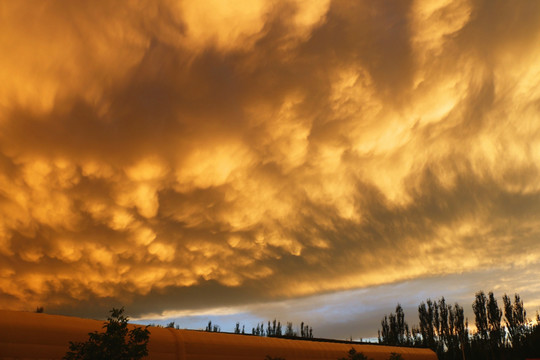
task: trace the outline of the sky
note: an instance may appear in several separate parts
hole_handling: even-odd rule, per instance
[[[540,43],[540,2],[532,0],[348,1],[343,0],[67,1],[0,1],[0,268],[0,308],[31,311],[42,305],[47,313],[104,318],[111,307],[124,305],[128,314],[137,321],[163,323],[173,320],[182,327],[204,328],[208,319],[230,332],[237,320],[250,329],[258,320],[305,321],[313,327],[315,336],[342,338],[376,337],[381,318],[401,302],[410,325],[417,323],[416,308],[423,299],[445,296],[448,303],[460,302],[471,321],[474,292],[493,290],[501,303],[502,294],[520,293],[531,318],[540,307]]]

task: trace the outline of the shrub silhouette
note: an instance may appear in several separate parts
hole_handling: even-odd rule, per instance
[[[365,355],[361,352],[355,352],[357,351],[353,348],[351,348],[348,353],[348,357],[344,358],[340,358],[337,360],[373,360],[371,359],[370,359]]]
[[[70,342],[69,350],[63,358],[65,360],[137,360],[148,355],[147,345],[148,344],[150,331],[146,328],[137,327],[131,330],[127,329],[128,317],[123,315],[124,307],[120,309],[111,309],[108,321],[104,325],[105,332],[101,333],[95,332],[89,333],[89,339],[85,342]]]

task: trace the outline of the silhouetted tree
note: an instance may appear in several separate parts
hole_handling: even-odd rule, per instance
[[[168,323],[166,327],[167,328],[171,328],[178,329],[180,328],[179,325],[175,324],[175,322],[173,321],[169,323]]]
[[[313,338],[312,328],[303,322],[301,322],[300,329],[301,337],[304,338]]]
[[[502,342],[502,337],[501,324],[502,312],[499,307],[497,301],[494,296],[493,292],[489,292],[488,296],[487,307],[488,328],[489,334],[489,343],[491,352],[494,357],[500,357],[500,354]]]
[[[439,352],[443,354],[445,345],[448,348],[451,341],[451,333],[452,329],[450,327],[450,312],[446,304],[446,301],[444,297],[441,297],[437,304],[438,314],[438,326]]]
[[[262,324],[257,324],[257,327],[252,329],[252,333],[253,335],[262,336],[266,336],[267,334],[264,329],[264,323],[260,323]]]
[[[523,347],[526,334],[526,312],[524,308],[523,302],[517,292],[514,297],[514,302],[513,305],[508,295],[504,294],[503,299],[504,314],[506,327],[509,335],[512,348],[518,351]]]
[[[272,337],[279,337],[283,336],[282,333],[282,327],[281,322],[274,319],[272,322],[268,321],[267,330],[267,336]]]
[[[523,358],[534,359],[540,359],[540,315],[537,311],[536,318],[536,324],[530,328],[530,330],[526,332],[525,338],[523,342],[526,346],[525,350],[517,354]]]
[[[432,349],[432,350],[436,350],[436,344],[434,328],[435,328],[434,315],[434,304],[431,299],[427,299],[426,303],[422,302],[418,308],[420,333],[422,340],[422,344],[424,347],[428,347]]]
[[[89,340],[85,342],[70,342],[69,349],[63,359],[66,360],[138,360],[148,355],[147,345],[150,333],[147,328],[137,327],[128,331],[128,317],[123,315],[124,307],[120,309],[112,308],[108,321],[104,325],[105,333],[94,332],[89,334]]]
[[[466,350],[468,346],[469,342],[469,337],[468,320],[465,319],[464,314],[464,309],[457,303],[455,303],[454,308],[455,320],[455,324],[456,334],[459,342],[459,346],[461,350],[462,359],[465,360],[466,358]]]
[[[44,311],[44,307],[42,306],[38,306],[40,307],[37,307],[35,312],[38,313],[43,313]]]
[[[475,299],[472,305],[472,307],[475,317],[476,332],[473,337],[471,344],[471,357],[481,359],[486,359],[490,356],[489,339],[487,309],[487,299],[483,291],[478,291],[475,295]]]
[[[396,307],[396,314],[391,313],[387,316],[385,315],[381,322],[381,327],[383,328],[379,332],[379,342],[384,344],[393,345],[404,345],[410,343],[410,335],[408,325],[404,319],[404,313],[403,309],[399,303]]]
[[[420,322],[419,327],[413,327],[409,343],[416,346],[421,346],[428,347],[435,351],[440,359],[458,360],[465,358],[465,352],[468,342],[468,326],[465,321],[463,308],[457,303],[453,306],[447,304],[445,298],[441,297],[438,301],[433,301],[429,299],[419,305],[418,312]]]
[[[291,322],[287,322],[287,324],[284,336],[289,337],[296,337],[297,335],[293,328],[293,323]]]
[[[208,323],[207,328],[206,326],[205,331],[210,332],[220,332],[221,330],[220,326],[216,324],[212,324],[212,323],[211,319]]]
[[[485,295],[483,291],[480,291],[475,294],[475,300],[472,306],[475,317],[475,323],[477,330],[478,335],[483,341],[487,341],[488,337],[488,326],[487,309],[486,304],[487,300]]]

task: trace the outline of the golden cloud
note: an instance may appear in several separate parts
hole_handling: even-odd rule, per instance
[[[281,1],[92,2],[92,6],[78,2],[4,3],[0,25],[0,159],[0,306],[14,309],[50,303],[59,308],[98,298],[132,301],[216,286],[217,292],[233,288],[238,299],[290,297],[376,285],[436,274],[447,274],[515,264],[526,267],[540,262],[539,222],[540,104],[540,5],[535,2],[421,1],[406,2],[322,1]],[[216,307],[219,296],[202,301]]]

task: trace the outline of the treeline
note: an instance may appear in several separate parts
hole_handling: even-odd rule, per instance
[[[266,327],[265,326],[264,321],[251,329],[251,335],[271,337],[282,337],[293,338],[297,337],[302,338],[313,338],[313,328],[303,322],[300,323],[299,331],[295,330],[294,326],[292,322],[287,322],[285,327],[282,326],[281,322],[274,319],[272,322],[268,320]],[[215,332],[220,332],[222,327],[209,321],[204,331]],[[233,331],[236,334],[246,334],[245,325],[240,326],[240,322],[237,322]]]
[[[453,304],[447,304],[444,296],[435,301],[428,299],[418,306],[418,312],[419,324],[410,328],[405,320],[405,316],[401,305],[397,305],[395,312],[383,317],[379,334],[379,343],[390,345],[407,346],[419,346],[432,348],[441,360],[496,359],[515,359],[540,358],[540,315],[536,313],[536,323],[528,318],[522,301],[518,293],[512,299],[506,294],[502,297],[503,302],[502,309],[498,304],[497,300],[491,291],[487,297],[483,291],[478,291],[472,304],[476,331],[470,332],[468,320],[464,315],[464,308],[457,303]]]
[[[151,333],[149,329],[150,325],[128,329],[128,317],[124,315],[124,308],[117,309],[113,308],[110,312],[111,315],[107,318],[108,321],[103,326],[104,332],[95,331],[90,333],[87,341],[69,341],[69,349],[64,356],[62,360],[101,359],[112,359],[139,360],[146,357],[148,354],[147,346],[149,342]],[[348,352],[346,357],[342,357],[336,360],[373,360],[364,355],[362,352],[357,352],[353,347]],[[271,324],[269,321],[266,331],[265,329],[266,336],[277,336],[280,323],[275,320]],[[391,352],[387,360],[403,360],[401,354]],[[219,332],[219,326],[213,324],[209,322],[206,331]],[[312,333],[311,328],[302,323],[301,326],[303,335]],[[264,360],[285,360],[284,358],[267,355]],[[178,328],[173,321],[166,326],[168,328]],[[292,323],[287,323],[287,329],[293,330]],[[240,329],[239,323],[236,323],[235,329]],[[264,322],[261,327],[264,329]]]

